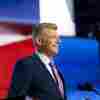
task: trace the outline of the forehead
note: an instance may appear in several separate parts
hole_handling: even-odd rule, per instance
[[[42,33],[47,36],[59,36],[58,31],[53,29],[49,29],[45,28],[46,29],[43,29]]]

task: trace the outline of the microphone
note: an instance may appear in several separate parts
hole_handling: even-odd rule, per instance
[[[84,84],[78,84],[77,89],[83,91],[87,91],[91,92],[91,91],[95,93],[100,96],[100,92],[95,89],[97,88],[93,88],[95,87],[91,84],[87,82]]]

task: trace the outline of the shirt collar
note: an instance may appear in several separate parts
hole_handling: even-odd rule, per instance
[[[50,58],[45,55],[45,54],[38,52],[37,53],[37,54],[44,63],[49,64],[51,62]]]

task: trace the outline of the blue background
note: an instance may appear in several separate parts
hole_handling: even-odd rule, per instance
[[[56,60],[56,62],[60,67],[66,77],[64,77],[68,79],[67,80],[71,81],[72,79],[78,82],[78,81],[80,82],[97,80],[97,76],[96,75],[98,67],[99,62],[98,51],[98,44],[96,40],[86,39],[77,38],[73,38],[61,37],[61,42],[59,55],[57,55]]]
[[[98,65],[99,65],[98,48],[98,42],[96,40],[92,39],[87,39],[66,37],[61,37],[61,41],[60,50],[59,54],[55,58],[55,62],[59,67],[59,68],[63,74],[66,82],[67,90],[69,91],[67,91],[69,99],[70,100],[83,100],[84,95],[85,96],[89,96],[93,99],[90,100],[100,100],[100,96],[98,96],[94,93],[90,92],[84,92],[77,90],[77,86],[79,82],[80,83],[82,84],[86,82],[90,82],[91,84],[95,85],[97,89],[100,89],[100,86],[98,80],[100,80],[100,69]]]
[[[32,23],[37,23],[39,20],[39,0],[0,0],[0,21],[13,21],[17,22]]]

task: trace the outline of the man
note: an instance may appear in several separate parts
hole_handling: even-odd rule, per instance
[[[18,99],[19,100],[21,97],[21,100],[27,100],[24,98],[32,98],[32,100],[66,100],[65,91],[65,87],[64,80],[61,74],[58,70],[56,66],[53,63],[53,58],[58,52],[59,34],[58,36],[57,28],[56,24],[50,23],[40,23],[37,27],[36,31],[33,35],[34,44],[35,44],[37,48],[37,52],[30,57],[28,57],[17,62],[15,67],[12,82],[11,87],[8,94],[8,99],[12,99],[11,98],[14,100]]]

